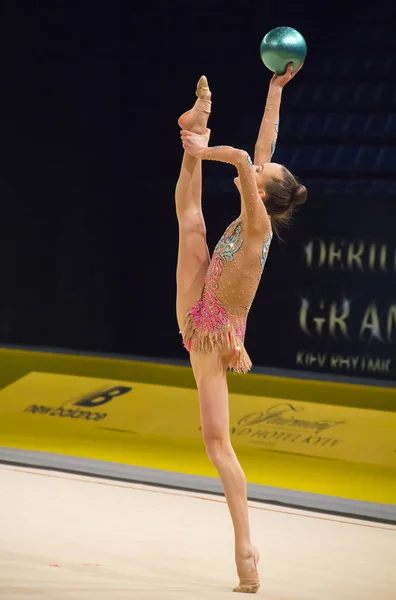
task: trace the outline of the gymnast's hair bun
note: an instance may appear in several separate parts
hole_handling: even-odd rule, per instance
[[[292,205],[301,205],[305,203],[307,198],[307,189],[304,185],[300,184],[297,184],[292,193],[291,202]]]

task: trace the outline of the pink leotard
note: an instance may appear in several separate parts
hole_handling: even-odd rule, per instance
[[[252,364],[244,346],[247,317],[258,287],[267,257],[272,237],[272,230],[260,235],[249,236],[241,216],[228,227],[215,248],[206,276],[202,295],[187,314],[183,334],[183,342],[187,350],[208,353],[215,351],[223,352],[232,351],[229,367],[236,372],[245,373],[251,368]]]

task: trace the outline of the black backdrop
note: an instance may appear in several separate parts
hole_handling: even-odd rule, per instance
[[[2,4],[0,34],[2,57],[0,192],[2,200],[0,342],[176,358],[186,357],[180,342],[174,312],[177,229],[173,205],[173,193],[181,155],[176,119],[191,104],[197,78],[206,72],[213,88],[212,143],[240,144],[237,124],[247,113],[256,115],[258,127],[269,77],[257,54],[263,33],[282,23],[301,29],[307,40],[310,54],[300,80],[311,78],[310,65],[318,64],[337,35],[337,23],[355,22],[353,10],[346,16],[341,3],[328,7],[308,2],[229,2],[218,0],[182,1],[135,4],[124,2],[75,3],[18,1]],[[328,198],[317,195],[301,210],[293,230],[285,235],[285,245],[274,242],[248,326],[247,346],[256,365],[306,368],[376,377],[396,377],[394,364],[349,369],[330,365],[333,355],[391,357],[395,346],[394,327],[385,341],[388,315],[395,298],[394,274],[369,269],[340,272],[325,266],[311,270],[304,262],[304,247],[317,237],[312,260],[318,261],[319,245],[356,243],[363,239],[368,256],[370,243],[385,244],[389,255],[394,249],[395,206],[388,198]],[[232,169],[221,165],[205,165],[205,206],[211,248],[238,208],[238,199],[231,187]],[[315,317],[329,315],[330,303],[339,302],[333,316],[338,317],[345,298],[352,303],[347,321],[349,339],[341,339],[340,326],[335,325],[335,340],[324,324],[322,336],[304,334],[301,328],[301,301],[309,301],[308,330],[314,331]],[[363,338],[358,338],[366,309],[375,301],[381,330],[375,328],[373,309],[366,319]],[[221,194],[213,181],[230,176],[230,184]],[[287,112],[287,95],[292,93],[292,83],[285,93],[284,108]],[[319,307],[323,295],[326,307]]]

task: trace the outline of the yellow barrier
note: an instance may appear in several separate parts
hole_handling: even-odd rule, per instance
[[[109,432],[116,432],[124,438],[124,434],[151,435],[195,441],[201,440],[197,393],[187,389],[138,383],[39,373],[31,373],[0,391],[0,405],[1,431],[13,431],[15,436],[26,430],[44,440],[56,434],[77,437],[89,434],[94,443],[106,444]],[[233,443],[236,448],[246,447],[377,465],[396,468],[396,414],[262,397],[230,394],[230,423]]]

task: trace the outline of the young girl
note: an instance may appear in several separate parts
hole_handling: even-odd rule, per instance
[[[211,109],[211,94],[205,76],[199,80],[196,93],[198,99],[192,109],[181,116],[179,122],[184,153],[180,174],[176,188],[176,210],[179,226],[179,242],[177,272],[177,293],[176,308],[178,323],[185,347],[190,353],[190,358],[198,390],[203,438],[208,455],[219,474],[233,522],[235,537],[235,559],[240,582],[234,592],[256,593],[260,587],[257,569],[259,554],[250,539],[246,483],[246,479],[230,442],[228,392],[226,373],[228,368],[245,374],[252,365],[244,346],[247,316],[261,278],[273,234],[279,227],[290,219],[296,205],[306,202],[307,191],[285,167],[271,162],[277,138],[280,104],[283,86],[295,75],[290,64],[283,76],[274,75],[271,81],[264,114],[255,148],[254,166],[245,151],[226,146],[208,147],[210,132],[206,127]],[[204,159],[230,163],[236,167],[238,175],[234,181],[241,197],[241,213],[228,227],[218,243],[211,259],[206,241],[206,228],[201,205],[201,164]]]

